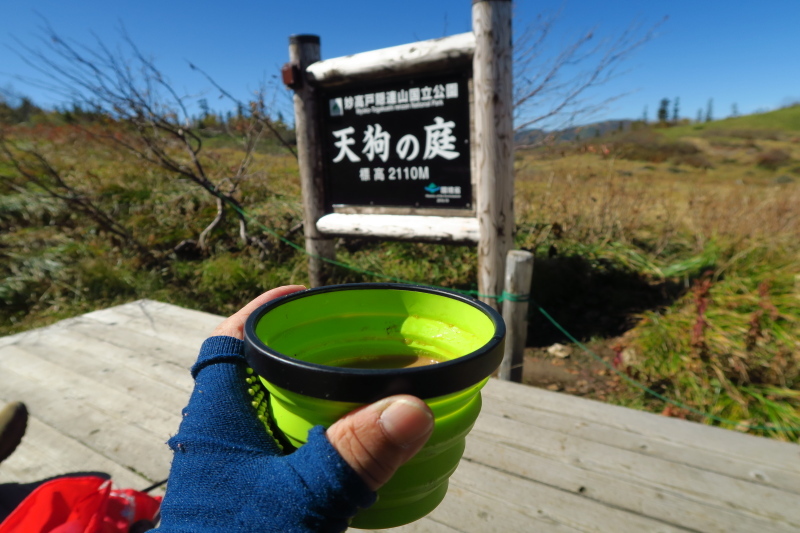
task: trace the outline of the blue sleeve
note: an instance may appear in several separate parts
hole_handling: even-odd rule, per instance
[[[161,514],[161,525],[156,531],[167,533],[249,532],[254,531],[290,533],[297,532],[340,532],[345,530],[356,511],[374,503],[375,495],[330,444],[321,425],[309,431],[308,443],[289,455],[281,455],[280,449],[257,419],[245,386],[247,364],[243,355],[243,341],[229,337],[213,337],[206,340],[192,369],[195,385],[178,432],[168,443],[174,454]]]

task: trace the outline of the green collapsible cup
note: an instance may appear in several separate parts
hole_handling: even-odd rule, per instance
[[[262,417],[268,419],[278,441],[297,448],[306,442],[308,430],[318,424],[328,427],[355,408],[395,394],[411,394],[424,400],[434,412],[435,424],[433,434],[421,451],[400,469],[378,492],[378,502],[354,516],[351,526],[368,529],[396,527],[421,518],[434,509],[444,498],[450,477],[463,455],[466,434],[470,431],[481,409],[480,390],[502,360],[505,330],[502,317],[490,307],[474,299],[440,289],[402,284],[369,283],[328,286],[294,293],[272,301],[255,310],[245,325],[245,354],[269,394],[256,393]],[[378,368],[402,360],[410,361],[419,358],[433,358],[439,363],[408,368]],[[382,366],[380,359],[391,361]]]

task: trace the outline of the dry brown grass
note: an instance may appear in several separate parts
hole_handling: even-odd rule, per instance
[[[584,242],[646,242],[657,255],[678,238],[699,251],[709,241],[722,238],[738,245],[765,240],[777,245],[791,245],[800,235],[800,183],[777,184],[760,172],[752,171],[747,180],[741,179],[741,168],[728,180],[723,175],[729,164],[713,172],[690,167],[677,167],[666,164],[643,164],[604,158],[594,154],[571,155],[559,160],[538,161],[532,153],[517,161],[517,214],[523,233],[523,245],[534,248],[556,229],[560,236]]]
[[[703,280],[703,298],[690,291],[664,309],[655,309],[639,314],[641,320],[617,345],[632,357],[619,368],[687,408],[678,410],[692,418],[786,440],[800,439],[800,234],[800,179],[788,175],[785,168],[759,164],[758,154],[779,154],[782,162],[797,149],[790,141],[759,139],[740,144],[703,139],[690,140],[701,152],[691,156],[707,159],[714,168],[699,168],[675,156],[662,162],[617,159],[611,149],[605,155],[602,145],[583,146],[559,158],[540,157],[533,151],[517,155],[516,205],[520,244],[536,251],[597,257],[654,279],[681,277],[687,289]],[[662,411],[664,403],[635,389],[620,392],[614,402]],[[571,288],[562,286],[550,289],[564,295]],[[717,416],[711,420],[697,414],[702,412]],[[557,308],[559,295],[549,299]]]

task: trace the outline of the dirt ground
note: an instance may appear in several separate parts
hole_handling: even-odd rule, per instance
[[[621,379],[610,369],[578,346],[570,344],[554,344],[548,347],[527,347],[524,354],[523,383],[553,391],[559,391],[578,396],[605,401],[613,391],[619,387]],[[612,366],[616,353],[613,348],[619,341],[615,338],[585,344],[591,351]]]

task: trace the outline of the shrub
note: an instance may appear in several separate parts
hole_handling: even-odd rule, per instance
[[[775,170],[780,167],[789,163],[791,160],[790,154],[783,150],[779,149],[772,149],[760,154],[756,157],[756,164],[760,167],[770,170]]]
[[[708,158],[701,153],[682,155],[673,159],[674,164],[685,164],[696,168],[707,169],[715,168],[714,166]]]
[[[781,140],[783,134],[780,130],[760,129],[727,129],[715,128],[703,132],[702,137],[714,137],[735,138],[747,140],[772,140],[774,141]]]
[[[674,158],[700,154],[700,150],[692,144],[687,142],[665,140],[659,135],[651,131],[642,130],[630,133],[615,143],[614,147],[617,157],[624,159],[660,163]]]
[[[628,371],[652,387],[659,387],[666,396],[677,399],[690,407],[722,418],[762,427],[751,432],[785,440],[797,440],[800,434],[800,362],[795,356],[797,334],[794,328],[800,309],[794,296],[796,268],[792,265],[765,270],[757,265],[761,263],[763,250],[755,250],[747,256],[740,254],[739,265],[728,264],[749,276],[730,280],[710,277],[695,281],[693,289],[678,300],[677,304],[662,312],[646,312],[638,328],[628,335],[627,344],[638,357]],[[780,431],[780,427],[793,427],[792,431]],[[717,420],[725,427],[737,427]]]

